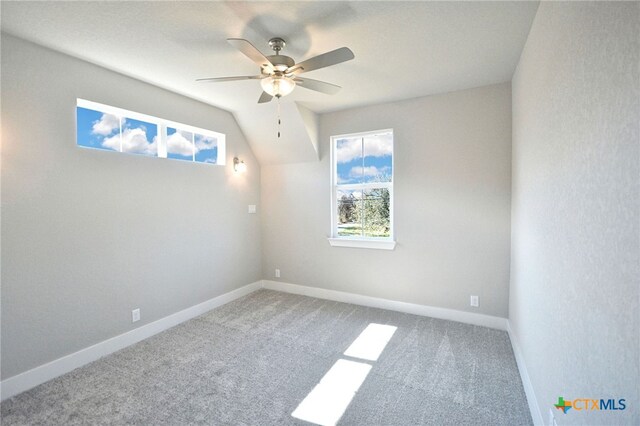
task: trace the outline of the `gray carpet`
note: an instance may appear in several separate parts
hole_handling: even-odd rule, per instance
[[[63,425],[78,424],[192,424],[247,425],[309,424],[290,415],[339,359],[360,361],[342,354],[370,323],[394,325],[397,329],[376,362],[364,361],[372,367],[338,423],[342,425],[409,425],[430,424],[527,425],[532,423],[508,335],[504,332],[487,328],[265,290],[260,290],[192,320],[5,401],[1,405],[2,425],[31,424]]]

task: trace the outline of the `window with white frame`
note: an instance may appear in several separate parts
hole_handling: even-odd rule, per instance
[[[114,107],[80,99],[78,99],[76,111],[77,125],[77,145],[82,147],[195,162],[224,165],[225,161],[225,135],[220,133]]]
[[[331,137],[332,182],[332,245],[346,245],[343,241],[373,241],[386,242],[393,241],[393,130],[383,130],[371,132],[337,136]],[[394,248],[387,246],[370,246],[365,244],[360,246],[371,248]]]

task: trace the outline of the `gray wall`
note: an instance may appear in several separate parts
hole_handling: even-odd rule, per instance
[[[280,281],[390,299],[506,317],[508,312],[509,250],[510,243],[511,102],[510,83],[391,103],[337,112],[320,116],[320,163],[262,166],[262,188],[263,270],[265,279],[273,279],[275,267],[282,269]],[[396,247],[395,251],[331,247],[327,240],[330,230],[330,135],[393,128],[395,132],[394,178]],[[480,308],[469,308],[470,294],[480,295]]]
[[[247,204],[259,204],[259,167],[233,117],[229,113],[3,34],[2,39],[2,309],[2,378],[6,378],[216,296],[261,278],[260,215],[247,215]],[[225,133],[227,137],[227,166],[214,166],[77,148],[75,144],[75,102],[78,97]],[[239,155],[248,165],[248,173],[235,177],[230,164],[232,156]],[[131,324],[131,309],[141,307],[142,321]]]
[[[566,3],[542,2],[513,81],[513,176],[512,253],[509,321],[519,341],[544,420],[558,397],[572,398],[625,398],[629,404],[626,412],[555,412],[559,424],[640,424],[638,407],[639,365],[639,278],[640,274],[639,205],[639,73],[639,3]]]

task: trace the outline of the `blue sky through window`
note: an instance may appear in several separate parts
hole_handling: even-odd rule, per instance
[[[218,143],[216,138],[211,136],[207,136],[195,134],[195,149],[196,147],[195,161],[198,162],[216,164],[217,160],[218,150]]]
[[[378,182],[390,182],[392,174],[392,159],[393,145],[392,132],[362,137],[347,138],[337,140],[336,145],[337,178],[338,184],[352,184]]]
[[[103,142],[105,138],[115,135],[119,135],[119,118],[115,116],[92,110],[80,107],[77,107],[77,144],[81,146],[99,149],[119,151],[119,143],[117,147],[112,145],[104,147]]]

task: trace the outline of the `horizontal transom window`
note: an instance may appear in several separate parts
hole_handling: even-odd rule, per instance
[[[77,125],[77,145],[82,147],[186,161],[221,165],[225,165],[225,134],[184,124],[89,101],[78,98],[76,111]]]

